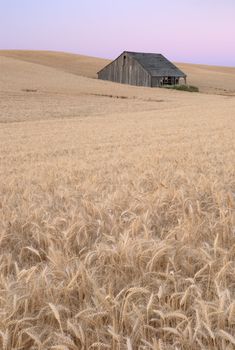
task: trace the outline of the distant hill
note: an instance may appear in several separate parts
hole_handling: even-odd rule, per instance
[[[188,83],[194,85],[198,86],[201,92],[213,93],[220,94],[230,94],[235,95],[235,67],[229,67],[215,66],[203,65],[180,63],[176,63],[178,67],[184,71],[188,76]]]
[[[99,70],[110,62],[110,60],[68,53],[47,51],[39,51],[1,50],[0,55],[46,66],[51,67],[66,72],[90,78],[96,78]],[[235,95],[235,67],[225,67],[180,63],[179,63],[175,64],[188,75],[188,83],[199,87],[200,91],[206,93],[229,95]]]
[[[4,50],[0,51],[0,55],[20,60],[38,64],[58,69],[67,72],[91,78],[95,78],[98,76],[96,74],[102,67],[110,62],[109,60],[101,59],[92,57],[73,54],[60,52],[44,51],[24,51],[12,50],[6,51]]]

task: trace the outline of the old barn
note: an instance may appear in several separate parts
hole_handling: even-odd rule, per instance
[[[120,83],[142,86],[153,87],[159,87],[165,85],[178,85],[182,77],[186,84],[186,74],[180,70],[172,63],[161,54],[147,53],[141,53],[124,51],[119,57],[98,72],[98,79],[107,80]]]

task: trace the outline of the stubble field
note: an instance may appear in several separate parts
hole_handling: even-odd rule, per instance
[[[161,350],[234,349],[235,345],[235,85],[235,68],[205,67],[182,65],[192,81],[203,93],[198,94],[157,89],[139,88],[94,80],[95,73],[108,61],[57,53],[0,52],[0,325],[0,348],[4,350],[33,349],[75,350],[80,349],[148,349]]]

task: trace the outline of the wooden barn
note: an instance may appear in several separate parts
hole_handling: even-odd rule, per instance
[[[178,85],[182,77],[186,84],[186,74],[181,71],[161,54],[147,53],[141,53],[124,51],[120,56],[97,73],[98,75],[98,79],[107,80],[120,83],[142,86],[153,87],[159,87],[165,85]]]

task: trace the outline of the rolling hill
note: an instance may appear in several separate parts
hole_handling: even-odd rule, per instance
[[[63,71],[86,77],[93,78],[97,77],[96,73],[103,67],[108,64],[110,60],[73,54],[59,52],[37,51],[20,51],[13,50],[9,51],[0,51],[0,56],[10,57],[15,59],[47,66]],[[231,95],[235,95],[235,67],[222,67],[203,65],[179,63],[175,64],[186,73],[188,77],[188,83],[192,85],[198,86],[201,92],[217,94]]]

